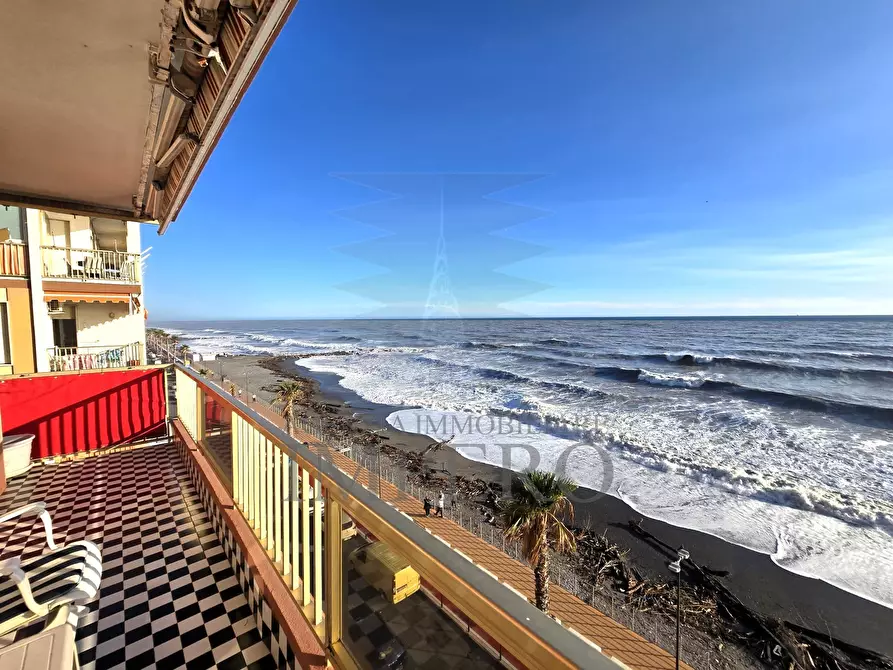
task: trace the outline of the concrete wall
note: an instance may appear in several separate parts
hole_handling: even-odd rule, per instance
[[[130,313],[130,307],[126,304],[104,303],[79,303],[76,308],[77,338],[79,347],[86,346],[94,346],[121,345],[136,342],[145,343],[145,324],[142,312]]]
[[[38,219],[40,223],[40,244],[46,246],[52,245],[53,241],[49,234],[49,219],[68,222],[69,236],[68,246],[80,249],[93,249],[92,234],[89,217],[52,212],[38,212]]]
[[[140,228],[141,224],[137,222],[126,222],[127,230],[126,236],[127,240],[127,247],[126,251],[129,253],[141,253],[142,249],[141,250]]]

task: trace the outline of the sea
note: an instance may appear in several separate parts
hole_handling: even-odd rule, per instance
[[[893,317],[829,318],[517,319],[232,321],[157,323],[208,359],[220,354],[312,354],[296,362],[308,370],[339,375],[340,384],[369,401],[391,406],[389,424],[451,442],[465,457],[521,471],[529,467],[559,471],[586,487],[620,498],[644,516],[708,533],[770,556],[781,568],[818,579],[893,608]]]

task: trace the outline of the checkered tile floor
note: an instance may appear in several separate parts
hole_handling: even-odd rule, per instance
[[[348,613],[345,642],[354,657],[366,662],[366,667],[381,667],[376,662],[377,651],[390,647],[405,650],[403,670],[425,669],[438,670],[498,668],[502,666],[490,655],[480,647],[451,619],[420,591],[396,604],[390,603],[356,571],[349,566],[348,554],[364,542],[358,538],[345,543],[345,564],[348,584],[345,609]]]
[[[93,601],[79,623],[76,641],[83,670],[158,668],[275,668],[271,655],[256,629],[252,613],[174,445],[164,445],[86,459],[55,466],[36,466],[26,475],[10,480],[8,490],[0,498],[0,512],[34,501],[45,501],[52,516],[57,543],[89,538],[102,548],[103,572],[99,597]],[[37,555],[43,548],[43,529],[34,517],[0,525],[0,557]]]

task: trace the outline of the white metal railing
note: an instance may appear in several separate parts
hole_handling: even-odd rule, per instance
[[[135,342],[123,345],[71,347],[52,347],[47,350],[50,366],[50,371],[56,372],[74,370],[103,369],[129,367],[143,364],[142,347],[141,343]]]
[[[42,246],[41,251],[44,277],[129,283],[140,283],[140,254],[117,251],[72,248],[68,247]]]

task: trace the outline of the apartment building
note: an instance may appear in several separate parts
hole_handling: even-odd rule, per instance
[[[0,206],[0,345],[0,374],[11,374],[130,366],[145,364],[145,309],[143,298],[139,223],[10,206]]]

